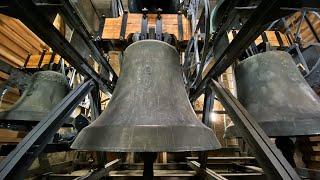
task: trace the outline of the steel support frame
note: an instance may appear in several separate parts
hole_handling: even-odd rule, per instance
[[[287,50],[286,48],[286,52],[291,53],[293,52],[291,51],[295,50],[297,53],[298,59],[299,61],[305,69],[306,73],[309,74],[310,72],[310,70],[306,62],[300,49],[300,48],[299,44],[296,43],[292,44]]]
[[[107,174],[111,171],[115,169],[121,165],[121,159],[116,159],[106,164],[104,168],[100,170],[91,172],[84,176],[83,176],[75,179],[78,180],[95,180],[100,179],[106,176],[107,176]]]
[[[23,138],[17,146],[0,164],[0,179],[22,179],[27,169],[43,150],[54,135],[73,111],[91,90],[93,88],[94,82],[91,78],[73,90],[42,120]]]
[[[99,88],[106,93],[108,92],[112,94],[114,87],[110,80],[104,79],[88,64],[87,60],[82,57],[77,51],[60,33],[47,18],[42,12],[34,3],[32,0],[13,0],[9,2],[9,6],[10,10],[14,12],[14,14],[18,16],[20,20],[40,38],[56,52],[64,58],[83,75],[88,76],[86,77],[91,78],[99,84]]]
[[[224,51],[217,61],[207,74],[202,80],[195,90],[191,92],[190,101],[195,101],[203,92],[207,83],[210,79],[218,77],[220,75],[234,62],[235,58],[239,57],[251,44],[266,28],[264,25],[270,21],[272,21],[269,14],[272,10],[274,13],[280,10],[280,1],[274,0],[267,1],[263,0],[255,10],[236,36],[229,45]]]
[[[80,18],[74,13],[74,9],[70,3],[69,1],[62,0],[58,0],[64,5],[61,9],[62,14],[65,20],[74,27],[74,30],[78,32],[84,41],[88,46],[92,53],[92,56],[94,60],[109,72],[111,73],[113,78],[112,82],[114,86],[118,78],[117,75],[107,60],[103,55],[101,51],[98,49],[93,41],[93,36],[92,38],[90,34],[86,29]],[[99,36],[98,39],[100,38]]]
[[[251,148],[259,164],[263,169],[266,173],[267,176],[271,179],[301,179],[296,172],[273,143],[270,140],[258,124],[249,114],[246,110],[236,98],[226,89],[221,86],[217,81],[211,80],[209,85],[216,94],[229,115],[232,119],[233,123],[235,124],[244,140],[248,143]]]
[[[229,25],[236,19],[238,11],[235,8],[239,1],[237,0],[229,4],[222,18],[223,20],[223,22],[222,27],[221,25],[214,34],[212,45],[210,48],[210,50],[207,56],[207,60],[208,59],[213,55],[214,48],[215,49],[222,38],[227,32],[227,31],[230,27]],[[223,48],[225,48],[224,46]]]
[[[187,163],[189,166],[191,168],[197,172],[198,174],[206,179],[211,180],[227,180],[227,179],[211,170],[212,169],[199,167],[202,165],[196,161],[188,161]]]

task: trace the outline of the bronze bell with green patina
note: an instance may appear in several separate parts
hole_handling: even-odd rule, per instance
[[[239,63],[235,69],[235,73],[237,86],[237,95],[239,100],[242,104],[258,123],[268,136],[272,137],[287,136],[320,135],[320,103],[319,98],[311,88],[297,68],[291,55],[282,51],[271,51],[255,55],[248,58]],[[227,138],[240,136],[239,130],[235,125],[231,124],[226,128],[225,137]]]
[[[71,147],[75,149],[99,151],[120,152],[173,152],[196,151],[205,151],[220,148],[220,144],[211,129],[207,127],[197,118],[188,98],[183,79],[180,63],[179,54],[176,48],[164,42],[155,40],[143,40],[132,44],[124,51],[124,58],[121,63],[121,70],[119,78],[111,99],[105,111],[92,123],[83,129],[77,137]]]
[[[37,123],[41,120],[67,95],[70,90],[66,77],[60,73],[52,71],[39,71],[32,75],[30,83],[19,99],[12,107],[5,111],[0,112],[0,122],[4,123],[15,124],[26,124],[33,125]]]

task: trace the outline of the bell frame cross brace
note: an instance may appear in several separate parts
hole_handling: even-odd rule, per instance
[[[17,17],[45,42],[81,73],[91,79],[82,84],[76,88],[57,105],[52,112],[33,129],[4,160],[0,163],[0,179],[16,177],[22,179],[25,171],[32,162],[42,151],[44,147],[52,136],[60,127],[73,110],[79,103],[91,90],[96,82],[102,91],[112,93],[117,77],[107,61],[103,62],[104,59],[88,35],[79,18],[73,11],[69,5],[61,3],[60,8],[64,8],[62,12],[67,21],[72,23],[84,38],[87,44],[93,49],[95,60],[110,72],[114,78],[112,81],[101,78],[86,61],[64,37],[60,34],[46,17],[45,12],[31,0],[5,0],[0,3],[0,12],[9,13]],[[259,6],[254,11],[240,31],[210,71],[201,81],[194,92],[191,95],[191,101],[196,100],[208,86],[208,82],[212,81],[210,86],[217,95],[222,103],[228,111],[231,117],[235,120],[235,124],[243,129],[242,133],[246,135],[247,141],[256,149],[256,154],[262,157],[263,163],[267,162],[268,166],[264,168],[266,172],[271,172],[276,177],[282,177],[286,179],[300,179],[295,172],[277,149],[270,144],[267,137],[237,100],[216,82],[211,79],[220,75],[232,64],[235,58],[239,55],[260,35],[264,28],[261,24],[270,21],[270,12],[275,13],[279,10],[278,0],[263,0]]]

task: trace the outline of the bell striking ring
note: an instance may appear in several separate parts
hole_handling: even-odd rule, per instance
[[[70,89],[67,80],[65,76],[59,73],[52,71],[40,71],[32,75],[30,83],[27,88],[17,102],[9,109],[5,111],[0,112],[0,121],[14,124],[17,123],[17,124],[25,122],[30,123],[37,123],[47,115],[68,93]]]
[[[82,130],[70,148],[85,150],[120,152],[170,152],[199,151],[210,150],[220,148],[220,144],[211,129],[202,124],[197,118],[190,104],[183,82],[182,73],[179,62],[179,55],[175,48],[164,42],[153,40],[146,40],[136,42],[129,46],[124,53],[124,59],[121,65],[121,71],[119,79],[107,108],[92,124]]]
[[[243,61],[236,67],[235,72],[238,98],[241,103],[254,118],[266,133],[269,137],[286,136],[291,136],[314,135],[320,134],[320,107],[319,98],[305,80],[297,68],[290,54],[282,51],[271,51],[252,56]],[[226,129],[225,136],[227,138],[240,136],[240,134],[234,125],[230,124]]]

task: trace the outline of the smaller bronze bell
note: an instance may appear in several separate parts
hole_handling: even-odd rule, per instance
[[[311,88],[298,70],[290,54],[282,51],[270,51],[250,57],[243,61],[236,67],[235,72],[237,87],[238,98],[241,103],[259,124],[269,137],[286,136],[291,136],[314,135],[320,134],[320,103],[319,98]],[[239,136],[239,132],[234,125],[230,124],[226,129],[225,138]]]
[[[52,71],[40,71],[33,74],[31,78],[31,82],[18,101],[9,109],[5,111],[0,112],[0,122],[6,122],[11,124],[30,123],[36,123],[46,116],[68,93],[70,89],[67,80],[65,76],[60,73]]]

